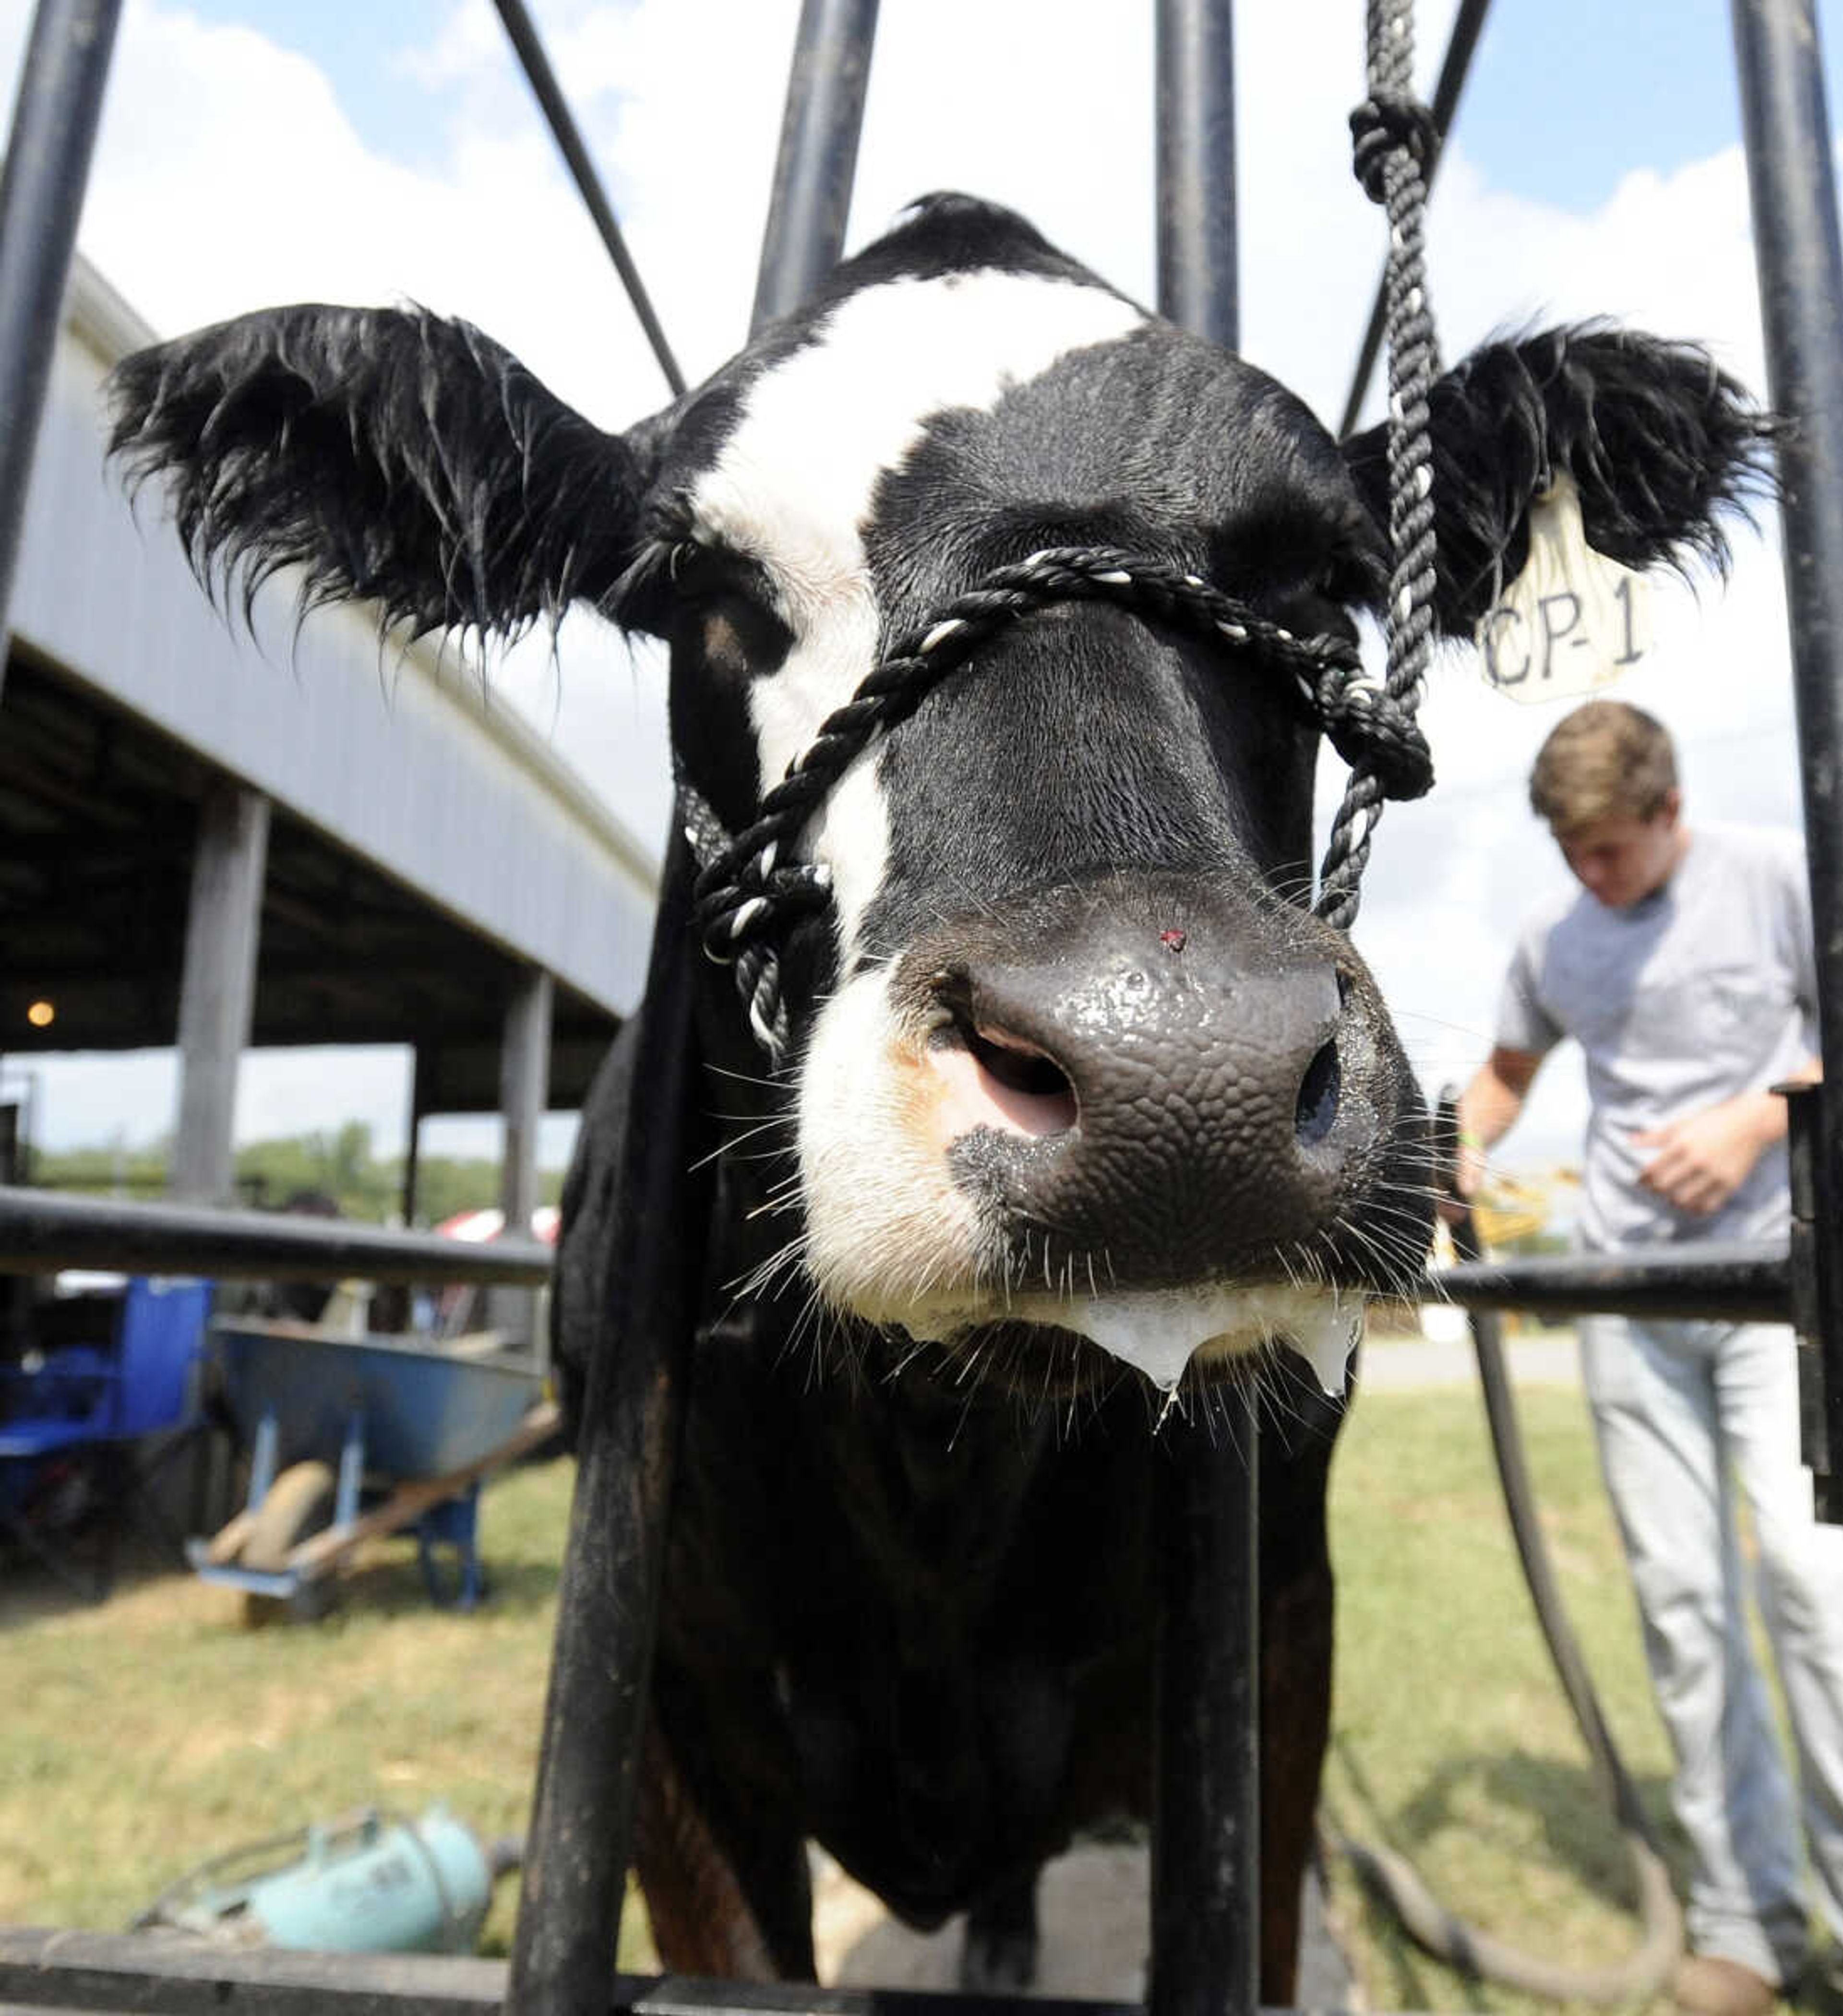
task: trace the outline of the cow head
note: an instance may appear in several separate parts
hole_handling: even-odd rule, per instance
[[[790,1064],[760,1095],[788,1130],[776,1251],[832,1309],[981,1357],[1033,1390],[1084,1377],[1096,1342],[1166,1385],[1276,1337],[1299,1345],[1335,1384],[1360,1294],[1416,1272],[1431,1215],[1419,1100],[1381,1002],[1348,940],[1309,914],[1312,788],[1319,723],[1260,651],[1109,602],[1045,607],[997,633],[845,767],[796,842],[830,877],[831,901],[786,934]],[[995,570],[1048,547],[1121,548],[1211,584],[1294,636],[1344,639],[1384,591],[1386,480],[1380,430],[1339,444],[1271,377],[1137,308],[1001,209],[938,196],[837,272],[821,296],[667,411],[618,437],[601,434],[477,331],[422,314],[305,307],[254,315],[131,358],[118,372],[117,446],[137,473],[169,473],[180,534],[207,582],[301,566],[303,602],[373,597],[383,623],[510,633],[580,600],[671,646],[671,740],[685,778],[734,830],[891,646]],[[1722,551],[1713,514],[1746,484],[1761,438],[1738,391],[1695,350],[1604,330],[1568,330],[1488,346],[1439,381],[1434,400],[1442,625],[1464,632],[1520,563],[1529,503],[1562,470],[1575,477],[1592,542],[1632,565]],[[707,1044],[747,1067],[734,994],[712,992]]]

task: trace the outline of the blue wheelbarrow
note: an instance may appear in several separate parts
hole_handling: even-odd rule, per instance
[[[213,1327],[225,1401],[252,1460],[245,1507],[213,1537],[189,1541],[187,1557],[200,1577],[243,1589],[256,1616],[282,1608],[298,1617],[319,1616],[331,1604],[336,1577],[362,1543],[413,1528],[422,1574],[432,1601],[470,1611],[486,1592],[477,1541],[480,1488],[491,1474],[543,1443],[558,1427],[558,1409],[543,1398],[541,1365],[400,1337],[337,1336],[298,1321],[242,1319]]]

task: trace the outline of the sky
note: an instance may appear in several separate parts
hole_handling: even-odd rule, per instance
[[[418,301],[477,322],[602,427],[625,427],[665,402],[666,390],[485,0],[128,0],[79,243],[111,283],[163,333],[288,300]],[[1496,0],[1443,163],[1428,221],[1430,292],[1448,358],[1500,330],[1598,315],[1700,341],[1756,390],[1765,383],[1727,5],[1716,0]],[[874,236],[914,195],[952,186],[1013,203],[1076,257],[1142,300],[1154,294],[1151,9],[1140,0],[883,0],[848,250]],[[751,297],[797,0],[533,0],[532,10],[681,363],[695,380],[740,343]],[[1524,797],[1528,762],[1560,707],[1516,705],[1485,688],[1470,652],[1455,648],[1437,664],[1423,712],[1440,778],[1429,799],[1391,808],[1379,831],[1355,940],[1379,975],[1425,1085],[1463,1078],[1483,1054],[1517,920],[1566,878]],[[1336,425],[1381,261],[1382,224],[1350,178],[1346,114],[1362,91],[1362,0],[1243,0],[1236,23],[1243,349]],[[1690,818],[1797,824],[1799,804],[1776,535],[1739,526],[1729,583],[1658,584],[1654,650],[1618,690],[1678,733]],[[668,807],[657,664],[581,616],[566,625],[558,659],[527,650],[499,669],[500,686],[642,833],[661,833]],[[408,1072],[400,1053],[252,1054],[239,1089],[239,1139],[368,1120],[382,1149],[401,1143]],[[33,1061],[37,1137],[46,1146],[149,1137],[170,1124],[174,1069],[165,1056]],[[1573,1156],[1586,1111],[1576,1059],[1564,1052],[1547,1066],[1503,1165],[1539,1172]],[[9,102],[30,11],[25,0],[0,0],[0,82]],[[426,1129],[427,1153],[490,1150],[492,1122],[444,1121]],[[1420,9],[1420,67],[1429,95],[1452,16],[1452,0]],[[1834,106],[1843,0],[1819,0]],[[1320,829],[1342,778],[1326,757]],[[568,1122],[546,1128],[545,1160],[565,1152]]]

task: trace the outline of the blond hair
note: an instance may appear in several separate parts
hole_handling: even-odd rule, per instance
[[[1609,817],[1649,820],[1661,812],[1678,782],[1674,748],[1668,732],[1653,716],[1623,702],[1600,700],[1587,703],[1565,716],[1549,734],[1538,754],[1530,778],[1530,803],[1558,836]]]

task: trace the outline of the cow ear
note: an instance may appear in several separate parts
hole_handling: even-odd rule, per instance
[[[643,471],[627,440],[602,433],[550,393],[516,358],[467,324],[425,313],[302,305],[253,314],[129,356],[113,372],[111,454],[122,458],[132,491],[156,473],[167,480],[177,527],[196,574],[214,593],[241,571],[245,616],[261,581],[284,566],[302,567],[301,610],[347,597],[375,600],[381,625],[517,634],[541,617],[553,623],[579,597],[610,608],[637,544]]]
[[[1435,617],[1448,633],[1469,635],[1527,558],[1529,506],[1564,473],[1578,488],[1586,540],[1599,553],[1637,570],[1663,563],[1683,571],[1696,559],[1724,570],[1729,556],[1721,517],[1771,488],[1769,455],[1773,424],[1700,347],[1604,326],[1575,326],[1483,346],[1435,382],[1431,398],[1438,575]],[[1372,517],[1386,532],[1389,516],[1386,429],[1380,426],[1346,439],[1342,451]]]

